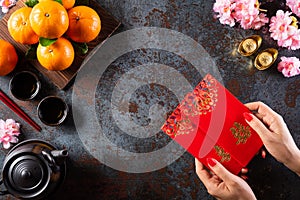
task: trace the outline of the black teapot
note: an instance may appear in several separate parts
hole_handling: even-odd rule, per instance
[[[0,192],[0,195],[10,194],[21,199],[45,199],[50,194],[57,190],[64,180],[66,173],[66,164],[65,159],[68,155],[68,150],[58,150],[50,144],[41,140],[26,140],[13,147],[8,153],[4,161],[2,172],[2,179],[0,184],[4,184],[6,190]]]

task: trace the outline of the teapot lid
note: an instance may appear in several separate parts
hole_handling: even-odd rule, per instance
[[[5,167],[3,170],[3,181],[9,192],[13,194],[17,197],[24,198],[31,198],[35,197],[39,195],[44,191],[48,184],[50,180],[50,171],[47,165],[39,156],[29,152],[30,153],[26,152],[15,156],[8,161],[10,163],[6,163]]]

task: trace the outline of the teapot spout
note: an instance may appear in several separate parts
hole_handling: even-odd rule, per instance
[[[68,156],[68,152],[65,148],[64,150],[55,150],[51,151],[51,155],[55,158],[60,158],[67,157]]]
[[[68,150],[64,149],[65,150],[53,150],[52,149],[51,154],[55,160],[58,165],[62,164],[68,156]]]

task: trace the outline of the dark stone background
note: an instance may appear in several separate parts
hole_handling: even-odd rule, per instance
[[[263,101],[283,116],[298,146],[300,145],[300,127],[299,123],[300,113],[300,101],[298,97],[300,93],[300,76],[291,78],[285,78],[276,69],[277,62],[270,68],[264,71],[259,71],[253,68],[252,62],[255,57],[241,57],[236,51],[237,46],[244,37],[256,33],[263,37],[262,49],[273,46],[279,50],[279,56],[290,55],[300,56],[299,51],[290,51],[276,46],[276,42],[271,39],[266,28],[257,31],[241,29],[239,26],[231,27],[220,24],[212,10],[214,1],[184,0],[163,0],[159,1],[135,0],[112,0],[102,1],[98,0],[100,4],[122,22],[122,26],[118,31],[120,32],[137,27],[148,26],[161,27],[176,30],[189,36],[202,45],[214,60],[217,65],[226,87],[240,100],[244,103],[258,100]],[[207,192],[195,173],[193,156],[186,153],[169,166],[154,172],[139,174],[133,174],[117,171],[102,164],[91,156],[84,148],[77,134],[72,117],[71,111],[66,123],[59,127],[51,127],[43,126],[43,131],[39,134],[1,103],[0,119],[14,118],[22,123],[22,133],[21,140],[35,138],[43,139],[50,142],[59,148],[67,148],[71,154],[68,160],[68,173],[64,184],[58,192],[48,199],[213,199]],[[265,160],[256,156],[249,165],[249,178],[248,182],[253,189],[258,199],[284,199],[295,200],[300,198],[300,178],[275,160],[268,154]],[[192,85],[196,85],[201,79],[200,75],[194,73],[190,65],[179,57],[170,53],[157,50],[149,49],[150,50],[137,51],[121,56],[107,70],[99,83],[97,96],[106,98],[105,94],[109,95],[119,76],[136,63],[143,64],[152,60],[171,66],[180,71],[189,80]],[[29,68],[41,77],[43,90],[35,100],[27,102],[19,101],[13,98],[31,117],[41,124],[37,117],[36,107],[39,101],[45,96],[53,94],[63,97],[71,107],[72,86],[65,91],[59,90],[35,70],[26,64],[21,63],[13,73],[5,77],[0,78],[1,89],[11,96],[8,87],[9,80],[14,73]],[[147,124],[149,107],[157,98],[158,93],[166,89],[158,85],[152,85],[139,89],[132,97],[132,114],[140,124]],[[165,145],[169,140],[163,136],[162,142],[148,140],[144,143],[138,140],[132,142],[136,152],[143,148],[143,151],[152,151]],[[283,1],[264,1],[262,7],[268,9],[268,16],[273,15],[278,8],[286,9]],[[166,93],[167,97],[163,97],[164,107],[170,111],[175,108],[178,103],[172,94]],[[126,148],[128,139],[114,137],[114,141]],[[8,151],[2,148],[0,152],[0,161],[4,159]],[[100,114],[101,109],[105,109],[105,105],[97,105]],[[14,199],[10,195],[1,199]]]

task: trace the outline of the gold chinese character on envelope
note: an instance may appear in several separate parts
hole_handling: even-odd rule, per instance
[[[168,118],[162,127],[162,130],[182,146],[195,157],[199,159],[202,163],[208,167],[206,159],[209,157],[214,158],[223,164],[229,170],[234,174],[238,174],[242,168],[246,166],[262,146],[262,142],[257,133],[244,121],[243,112],[250,112],[246,107],[212,76],[208,73],[204,78],[190,93],[188,93],[182,101]]]

